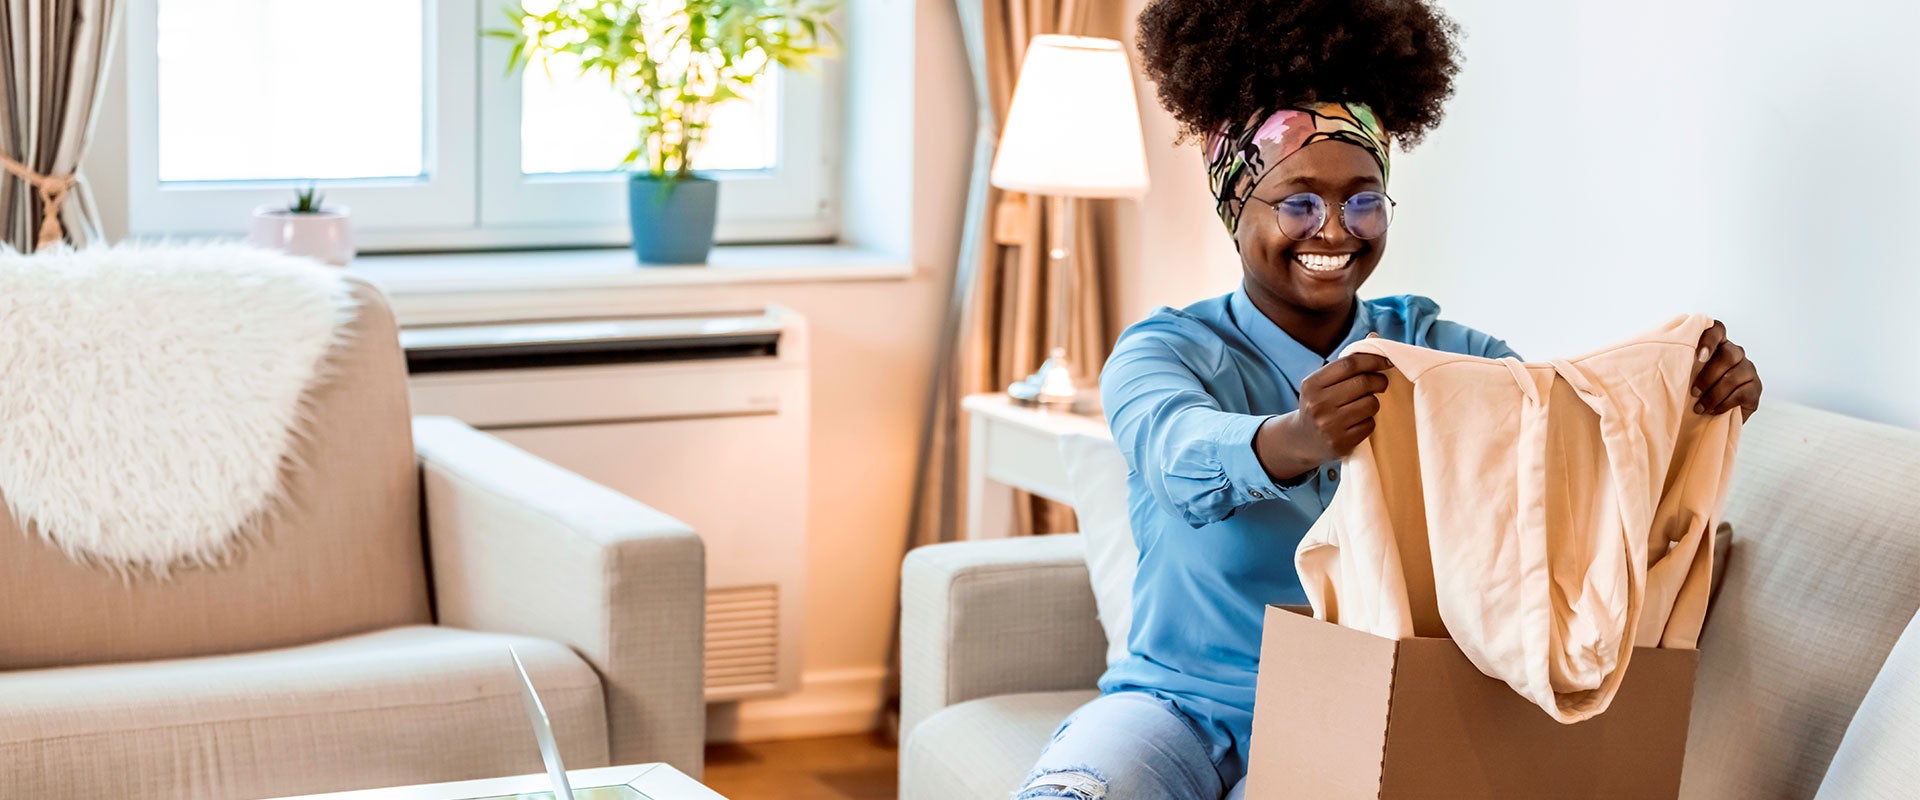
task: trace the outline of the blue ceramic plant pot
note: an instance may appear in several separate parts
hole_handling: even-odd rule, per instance
[[[629,190],[629,215],[635,253],[642,264],[669,265],[702,264],[706,262],[713,245],[717,212],[718,182],[708,178],[694,177],[660,181],[647,173],[630,173]]]

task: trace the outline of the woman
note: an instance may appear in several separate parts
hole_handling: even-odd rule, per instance
[[[1162,103],[1181,123],[1187,138],[1202,138],[1218,212],[1238,247],[1244,278],[1237,291],[1178,310],[1163,308],[1123,333],[1102,375],[1105,408],[1130,467],[1131,525],[1140,550],[1128,657],[1105,673],[1099,696],[1063,723],[1018,793],[1019,798],[1235,798],[1243,793],[1264,605],[1305,603],[1292,554],[1341,481],[1336,463],[1370,433],[1389,362],[1372,353],[1334,358],[1345,346],[1368,335],[1493,359],[1516,355],[1503,341],[1439,317],[1434,301],[1410,295],[1360,301],[1356,293],[1382,261],[1394,204],[1386,195],[1390,142],[1409,148],[1437,123],[1455,71],[1454,24],[1420,0],[1156,0],[1140,15],[1139,44]],[[1696,413],[1755,412],[1762,388],[1753,365],[1717,322],[1701,339]]]

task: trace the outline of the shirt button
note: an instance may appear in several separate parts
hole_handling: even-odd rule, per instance
[[[1326,475],[1327,479],[1331,481],[1337,481],[1338,477],[1338,471],[1334,468],[1327,468]]]

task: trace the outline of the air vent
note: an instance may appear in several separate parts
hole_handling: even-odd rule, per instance
[[[706,596],[705,687],[708,700],[724,699],[755,690],[764,690],[776,683],[778,670],[779,596],[775,583],[709,589]]]
[[[712,316],[665,316],[623,319],[548,320],[509,323],[407,327],[399,332],[411,375],[438,373],[765,358],[779,355],[780,321],[765,313]]]

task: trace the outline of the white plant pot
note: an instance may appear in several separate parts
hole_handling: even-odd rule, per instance
[[[355,250],[350,228],[348,208],[336,207],[313,213],[293,213],[281,207],[260,207],[254,213],[249,241],[257,246],[308,257],[336,266],[345,266],[355,257]]]

